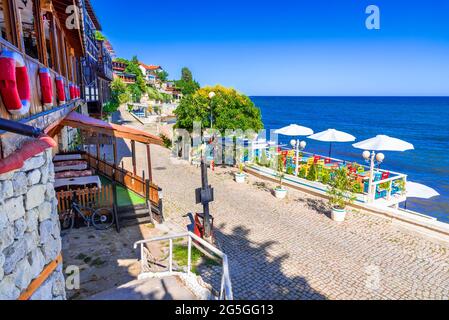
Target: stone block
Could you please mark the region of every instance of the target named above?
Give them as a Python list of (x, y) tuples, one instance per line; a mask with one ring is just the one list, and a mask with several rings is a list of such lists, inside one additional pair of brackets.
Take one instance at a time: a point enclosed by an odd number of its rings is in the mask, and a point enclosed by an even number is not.
[(23, 172), (27, 172), (41, 167), (46, 163), (43, 153), (42, 153), (38, 155), (25, 161), (24, 165), (21, 170)]
[(55, 260), (57, 257), (61, 252), (61, 241), (56, 239), (53, 239), (43, 244), (42, 249), (45, 259), (45, 264), (48, 264)]
[(31, 277), (31, 267), (27, 259), (25, 258), (23, 259), (17, 263), (14, 273), (15, 281), (16, 286), (22, 291), (26, 289), (28, 289), (27, 288), (31, 282), (32, 278)]
[(0, 182), (1, 183), (0, 192), (0, 201), (13, 197), (14, 193), (13, 186), (12, 182), (9, 180), (5, 180), (7, 181)]
[(40, 223), (39, 227), (40, 243), (43, 245), (53, 240), (54, 239), (53, 235), (54, 231), (54, 225), (51, 220), (47, 220), (41, 223)]
[(16, 197), (22, 195), (26, 193), (28, 189), (28, 182), (27, 175), (23, 172), (17, 172), (14, 176), (12, 181), (14, 193), (15, 198)]
[(12, 225), (10, 225), (0, 230), (0, 253), (5, 249), (10, 246), (14, 243), (14, 229)]
[(42, 204), (45, 200), (45, 196), (46, 188), (44, 185), (36, 185), (29, 189), (29, 190), (26, 195), (25, 204), (25, 206), (26, 210), (30, 210), (37, 207)]
[(43, 203), (38, 207), (39, 217), (39, 221), (42, 222), (50, 219), (52, 214), (52, 206), (50, 202), (47, 201)]
[(3, 173), (5, 174), (0, 174), (0, 181), (2, 181), (11, 180), (13, 177), (16, 171), (10, 171), (12, 172)]
[(38, 248), (40, 245), (40, 238), (36, 230), (32, 232), (26, 232), (23, 237), (23, 239), (26, 243), (27, 253), (31, 252)]
[(22, 239), (26, 230), (26, 223), (24, 218), (23, 218), (16, 220), (14, 223), (14, 236), (16, 240)]
[(10, 275), (5, 277), (4, 277), (2, 281), (0, 281), (0, 300), (16, 300), (20, 297), (20, 291), (17, 287), (16, 288), (14, 275)]
[(4, 214), (5, 213), (7, 214), (9, 222), (13, 222), (25, 216), (25, 210), (23, 204), (23, 198), (24, 197), (20, 196), (15, 198), (11, 198), (5, 201), (3, 206), (1, 209), (0, 213)]
[(5, 249), (3, 253), (4, 253), (5, 257), (5, 262), (3, 267), (5, 272), (5, 274), (11, 274), (15, 269), (18, 262), (23, 259), (26, 255), (26, 245), (25, 241), (15, 241), (12, 245)]
[(25, 218), (25, 222), (26, 220), (27, 227), (26, 231), (29, 232), (33, 232), (38, 230), (39, 212), (37, 208), (36, 208), (26, 211)]
[(53, 183), (47, 183), (46, 188), (46, 201), (51, 201), (55, 200), (56, 194)]
[(42, 252), (39, 248), (34, 249), (29, 255), (29, 259), (30, 265), (31, 267), (30, 272), (32, 279), (34, 279), (38, 277), (44, 268), (45, 266), (45, 258)]
[(32, 186), (37, 184), (40, 182), (41, 178), (41, 174), (40, 170), (36, 169), (27, 174), (28, 186)]
[(31, 296), (30, 300), (51, 300), (53, 299), (52, 290), (52, 283), (51, 283), (48, 278), (47, 281), (45, 281), (39, 289), (37, 289), (35, 293)]
[(54, 274), (52, 276), (52, 280), (53, 284), (52, 291), (53, 296), (57, 297), (60, 296), (65, 297), (66, 292), (65, 291), (65, 279), (62, 273), (63, 272), (54, 272)]

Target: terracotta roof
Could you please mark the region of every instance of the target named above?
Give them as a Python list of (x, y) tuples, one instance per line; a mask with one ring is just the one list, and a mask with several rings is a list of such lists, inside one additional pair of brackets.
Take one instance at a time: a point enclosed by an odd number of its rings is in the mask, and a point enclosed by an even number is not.
[(141, 63), (139, 64), (145, 68), (145, 69), (154, 71), (155, 70), (162, 69), (161, 66), (155, 65), (147, 65), (143, 63)]

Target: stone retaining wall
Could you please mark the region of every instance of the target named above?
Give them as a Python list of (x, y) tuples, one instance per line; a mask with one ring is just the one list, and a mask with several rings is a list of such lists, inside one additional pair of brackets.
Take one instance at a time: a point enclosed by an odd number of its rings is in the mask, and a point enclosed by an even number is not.
[[(0, 300), (15, 300), (26, 290), (32, 281), (38, 277), (46, 266), (57, 258), (61, 252), (61, 245), (60, 226), (57, 209), (57, 202), (54, 189), (54, 169), (52, 161), (52, 150), (48, 148), (45, 152), (28, 159), (20, 170), (0, 175)], [(62, 300), (66, 298), (65, 281), (61, 264), (33, 295), (31, 300)]]

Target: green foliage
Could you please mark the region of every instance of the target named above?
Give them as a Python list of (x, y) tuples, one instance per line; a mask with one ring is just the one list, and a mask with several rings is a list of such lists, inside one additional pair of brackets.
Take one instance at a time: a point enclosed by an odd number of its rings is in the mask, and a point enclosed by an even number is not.
[(299, 171), (298, 174), (299, 177), (305, 179), (307, 175), (307, 170), (306, 166), (302, 165), (304, 166), (301, 166)]
[[(142, 96), (142, 94), (146, 92), (147, 88), (144, 76), (139, 66), (139, 61), (136, 55), (128, 63), (125, 72), (128, 73), (136, 75), (136, 84), (141, 93), (137, 96)], [(139, 100), (140, 102), (140, 97)]]
[(175, 82), (176, 87), (179, 88), (183, 95), (187, 95), (195, 93), (200, 87), (199, 83), (194, 80), (191, 72), (187, 67), (183, 67), (181, 73), (181, 79)]
[(279, 189), (283, 189), (283, 180), (285, 176), (285, 171), (284, 162), (282, 158), (283, 157), (279, 155), (276, 157), (277, 171), (276, 175), (279, 181), (279, 185), (278, 187)]
[(181, 71), (181, 80), (186, 81), (186, 82), (193, 81), (193, 76), (191, 71), (187, 67), (183, 67)]
[(115, 78), (111, 84), (112, 97), (110, 101), (106, 103), (103, 107), (103, 113), (109, 114), (114, 112), (118, 109), (121, 104), (125, 104), (131, 101), (131, 96), (127, 86), (120, 78)]
[(287, 168), (287, 174), (292, 175), (293, 175), (295, 171), (294, 172), (294, 168), (290, 166), (290, 167)]
[[(237, 129), (258, 131), (263, 128), (260, 109), (256, 107), (252, 101), (246, 96), (239, 93), (234, 89), (218, 85), (214, 87), (207, 87), (200, 89), (193, 94), (184, 97), (175, 111), (177, 119), (176, 127), (185, 129), (191, 132), (195, 121), (201, 122), (203, 128), (209, 128), (211, 125), (210, 116), (212, 107), (214, 129), (216, 129), (224, 133), (225, 129), (235, 130)], [(213, 91), (217, 95), (211, 100), (208, 95)]]
[(352, 187), (352, 190), (351, 191), (355, 194), (361, 194), (363, 190), (362, 189), (362, 185), (359, 183), (354, 183)]
[(168, 76), (169, 76), (168, 72), (164, 70), (156, 72), (157, 77), (162, 81), (164, 82), (168, 80)]
[(98, 41), (106, 41), (107, 39), (100, 31), (96, 30), (95, 33), (95, 39)]
[(318, 170), (317, 165), (313, 164), (310, 168), (307, 175), (307, 180), (312, 181), (317, 181), (318, 179)]
[(163, 141), (165, 147), (169, 149), (173, 148), (172, 147), (172, 140), (167, 137), (166, 135), (162, 134), (160, 134), (160, 137)]
[(321, 181), (322, 183), (327, 185), (330, 181), (331, 180), (331, 176), (329, 170), (323, 170), (322, 173), (321, 177)]
[(115, 62), (126, 64), (129, 64), (129, 60), (122, 58), (115, 58), (114, 61)]
[(354, 180), (350, 177), (349, 177), (347, 168), (341, 168), (334, 171), (334, 177), (330, 180), (327, 192), (330, 199), (329, 200), (331, 206), (337, 209), (345, 209), (347, 205), (351, 204), (355, 201), (355, 197), (353, 193), (353, 188)]
[(148, 86), (147, 89), (147, 93), (150, 99), (154, 100), (159, 101), (163, 100), (163, 97), (161, 93), (155, 88), (151, 86)]

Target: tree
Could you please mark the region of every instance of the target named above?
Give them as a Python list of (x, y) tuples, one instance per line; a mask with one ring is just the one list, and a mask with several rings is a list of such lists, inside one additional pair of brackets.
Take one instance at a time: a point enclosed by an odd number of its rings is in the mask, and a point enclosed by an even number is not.
[(183, 67), (181, 71), (181, 80), (187, 82), (193, 81), (193, 78), (192, 73), (187, 67)]
[(187, 67), (183, 67), (181, 71), (181, 79), (175, 82), (177, 88), (179, 88), (183, 95), (187, 95), (192, 94), (197, 90), (201, 87), (200, 86), (199, 83), (194, 80), (193, 79), (192, 73)]
[(167, 71), (163, 70), (162, 71), (158, 71), (156, 74), (159, 79), (164, 82), (167, 81), (169, 75)]
[(105, 112), (110, 113), (116, 111), (121, 104), (123, 104), (127, 103), (131, 100), (131, 96), (127, 86), (120, 78), (115, 78), (111, 84), (111, 88), (112, 94), (111, 100), (104, 109)]
[[(212, 110), (213, 118), (213, 127), (223, 132), (227, 129), (235, 130), (240, 129), (244, 131), (251, 129), (257, 131), (263, 128), (260, 109), (256, 107), (252, 101), (246, 96), (239, 93), (234, 89), (216, 85), (218, 86), (201, 88), (194, 93), (183, 98), (175, 112), (177, 119), (176, 127), (185, 129), (189, 131), (193, 131), (193, 123), (197, 121), (202, 123), (203, 128), (209, 128), (211, 125), (210, 115)], [(208, 97), (210, 92), (215, 92), (216, 96), (212, 100)]]
[(125, 72), (128, 73), (136, 75), (136, 83), (140, 91), (140, 97), (145, 91), (146, 93), (146, 84), (144, 76), (139, 66), (139, 61), (136, 55), (128, 63)]

